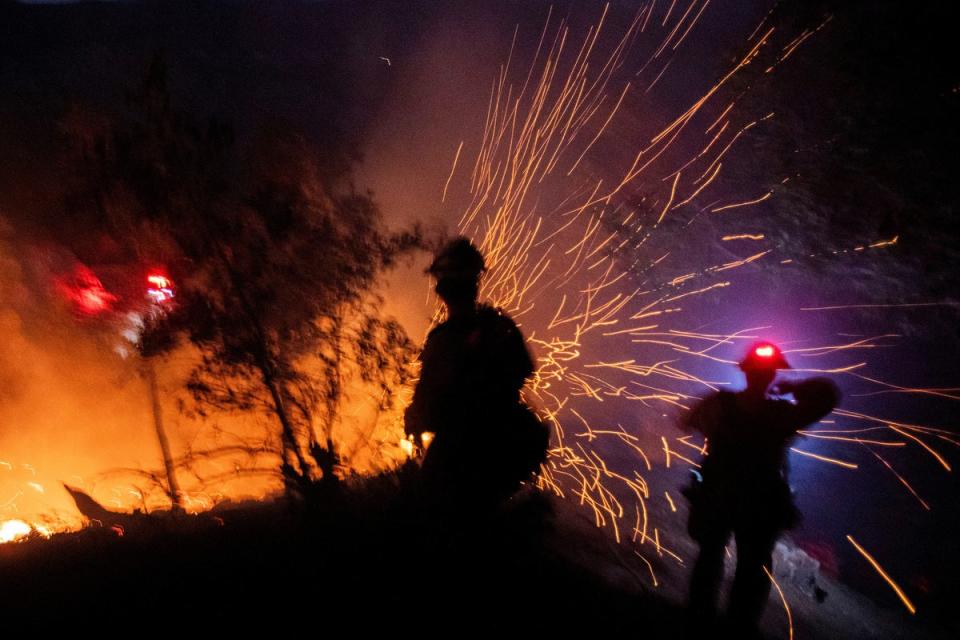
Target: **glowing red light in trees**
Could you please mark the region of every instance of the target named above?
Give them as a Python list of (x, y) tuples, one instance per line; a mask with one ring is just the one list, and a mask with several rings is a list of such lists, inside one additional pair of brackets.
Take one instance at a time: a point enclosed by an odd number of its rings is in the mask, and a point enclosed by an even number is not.
[(170, 288), (171, 283), (169, 279), (164, 276), (160, 275), (149, 275), (147, 278), (148, 282), (154, 285), (158, 288)]
[(112, 304), (117, 300), (116, 296), (107, 291), (97, 276), (86, 266), (78, 265), (71, 276), (59, 280), (58, 284), (60, 289), (64, 294), (75, 306), (78, 311), (86, 315), (95, 315), (109, 310)]
[(152, 274), (147, 277), (148, 282), (151, 286), (147, 288), (147, 295), (156, 303), (163, 303), (173, 298), (174, 296), (172, 281), (165, 276), (158, 274)]

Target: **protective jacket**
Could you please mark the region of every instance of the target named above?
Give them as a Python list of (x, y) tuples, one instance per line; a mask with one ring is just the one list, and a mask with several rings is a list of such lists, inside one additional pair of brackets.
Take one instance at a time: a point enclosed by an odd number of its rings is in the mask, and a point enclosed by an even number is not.
[(441, 482), (484, 492), (484, 488), (512, 486), (538, 466), (546, 454), (547, 430), (520, 400), (520, 389), (535, 369), (522, 334), (513, 321), (499, 310), (482, 304), (475, 313), (445, 321), (431, 331), (421, 354), (422, 368), (413, 400), (405, 415), (407, 433), (418, 435), (427, 431), (436, 434), (424, 459), (424, 472)]

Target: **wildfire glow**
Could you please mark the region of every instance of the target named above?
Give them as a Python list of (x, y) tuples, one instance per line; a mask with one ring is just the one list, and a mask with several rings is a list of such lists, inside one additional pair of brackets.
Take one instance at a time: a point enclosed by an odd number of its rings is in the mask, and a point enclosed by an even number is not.
[(24, 521), (15, 519), (13, 520), (8, 520), (0, 524), (0, 543), (4, 543), (11, 542), (29, 535), (32, 531), (32, 527)]
[[(677, 419), (702, 395), (729, 383), (703, 373), (702, 364), (736, 365), (723, 357), (762, 336), (777, 336), (769, 327), (709, 329), (693, 309), (699, 300), (734, 291), (737, 273), (757, 263), (795, 264), (794, 258), (784, 259), (762, 233), (717, 233), (717, 241), (750, 240), (755, 250), (698, 265), (670, 262), (686, 249), (676, 242), (666, 248), (656, 247), (671, 223), (689, 226), (700, 216), (732, 221), (768, 206), (782, 175), (731, 198), (718, 192), (737, 149), (774, 114), (753, 118), (738, 113), (743, 90), (727, 92), (730, 82), (775, 45), (775, 29), (758, 27), (742, 54), (700, 96), (674, 113), (657, 114), (658, 130), (617, 141), (629, 150), (626, 161), (605, 176), (591, 162), (591, 152), (612, 135), (623, 135), (618, 118), (636, 96), (664, 85), (672, 54), (688, 38), (706, 8), (693, 1), (687, 10), (651, 18), (656, 2), (641, 10), (604, 56), (599, 53), (607, 10), (579, 42), (565, 23), (548, 16), (529, 67), (513, 83), (512, 52), (494, 80), (478, 149), (458, 143), (440, 200), (456, 199), (459, 184), (465, 200), (458, 230), (474, 239), (488, 260), (482, 295), (520, 322), (537, 360), (537, 370), (523, 394), (553, 429), (550, 454), (540, 479), (540, 489), (577, 502), (596, 524), (633, 549), (649, 571), (654, 586), (660, 584), (644, 551), (682, 567), (686, 561), (669, 537), (684, 528), (675, 520), (683, 515), (669, 492), (678, 488), (670, 477), (698, 466), (691, 456), (705, 454), (706, 445), (671, 430)], [(869, 448), (922, 449), (949, 472), (949, 461), (929, 444), (960, 446), (950, 432), (841, 409), (834, 416), (845, 423), (834, 429), (813, 428), (802, 433), (834, 447), (867, 448), (880, 466), (930, 509), (892, 465)], [(85, 266), (61, 282), (61, 289), (84, 315), (107, 311), (116, 299)], [(801, 358), (839, 357), (877, 348), (879, 337), (841, 340), (787, 351)], [(862, 364), (799, 371), (824, 371), (882, 387), (883, 391), (957, 397), (952, 389), (929, 390), (891, 385), (855, 372)], [(213, 459), (214, 478), (228, 481), (262, 469), (228, 457)], [(625, 81), (619, 76), (633, 47), (646, 37), (653, 43), (649, 59)], [(163, 274), (149, 274), (147, 296), (158, 305), (174, 298), (173, 283)], [(417, 455), (417, 443), (401, 436), (402, 401), (394, 418), (392, 444), (400, 459)], [(20, 519), (0, 523), (0, 542), (14, 541), (41, 529)], [(188, 511), (210, 509), (223, 494), (198, 490), (184, 495)], [(130, 508), (147, 503), (143, 493), (124, 487), (111, 494), (113, 508)], [(865, 472), (868, 466), (793, 448), (807, 459)], [(784, 61), (814, 32), (806, 33), (780, 49), (768, 72)], [(847, 536), (913, 612), (914, 606), (871, 556)], [(812, 311), (942, 304), (923, 303), (912, 305), (856, 304), (803, 308)], [(862, 245), (849, 251), (880, 250), (898, 241), (894, 239)], [(754, 352), (760, 358), (774, 357), (774, 345), (761, 345)], [(792, 615), (781, 590), (768, 572), (782, 599), (792, 631)], [(860, 437), (867, 432), (898, 438), (893, 441)], [(265, 448), (257, 453), (273, 462), (278, 453)], [(424, 433), (421, 446), (428, 447), (432, 434)], [(408, 388), (397, 391), (404, 400), (411, 396)]]

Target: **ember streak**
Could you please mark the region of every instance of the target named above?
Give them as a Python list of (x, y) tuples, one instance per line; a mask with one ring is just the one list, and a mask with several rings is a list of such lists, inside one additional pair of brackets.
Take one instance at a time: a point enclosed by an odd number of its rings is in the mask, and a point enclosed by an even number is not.
[[(807, 243), (783, 213), (806, 176), (752, 165), (750, 155), (776, 135), (784, 115), (764, 104), (778, 76), (839, 27), (828, 10), (798, 28), (778, 24), (774, 11), (724, 16), (724, 9), (706, 0), (646, 4), (633, 14), (599, 5), (590, 25), (551, 8), (537, 14), (538, 23), (519, 23), (493, 74), (469, 79), (471, 96), (489, 87), (488, 100), (456, 118), (457, 132), (437, 113), (439, 134), (426, 116), (397, 138), (422, 136), (430, 188), (409, 185), (410, 167), (389, 165), (381, 182), (402, 181), (401, 207), (425, 202), (443, 212), (445, 226), (468, 236), (480, 247), (489, 264), (481, 295), (518, 320), (539, 365), (524, 394), (553, 428), (552, 453), (540, 479), (540, 490), (577, 503), (594, 523), (631, 551), (650, 587), (659, 588), (688, 567), (690, 555), (679, 488), (706, 448), (704, 442), (674, 430), (675, 421), (704, 393), (730, 385), (742, 348), (764, 338), (782, 345), (800, 371), (829, 375), (845, 388), (850, 403), (799, 435), (792, 456), (796, 472), (817, 479), (811, 500), (869, 482), (880, 501), (895, 491), (926, 517), (938, 507), (927, 493), (933, 474), (949, 474), (960, 438), (931, 411), (916, 419), (904, 414), (892, 397), (952, 403), (960, 399), (955, 383), (912, 382), (889, 361), (911, 343), (889, 315), (861, 323), (841, 314), (953, 313), (954, 303), (930, 299), (907, 302), (866, 299), (861, 288), (844, 299), (790, 299), (773, 285), (816, 280), (819, 266), (831, 262), (864, 272), (894, 260), (908, 240), (899, 227), (864, 235), (822, 234)], [(15, 412), (0, 404), (6, 423), (28, 424), (39, 433), (55, 433), (66, 415), (72, 424), (71, 450), (42, 451), (5, 433), (0, 451), (0, 543), (82, 525), (56, 482), (80, 485), (116, 509), (163, 510), (168, 504), (142, 388), (114, 350), (121, 329), (106, 337), (90, 328), (111, 316), (137, 337), (139, 317), (112, 278), (76, 261), (70, 268), (43, 272), (71, 313), (50, 314), (57, 339), (36, 342), (27, 329), (29, 310), (3, 287), (0, 331), (10, 338), (0, 357), (22, 364), (24, 375), (42, 383), (22, 389)], [(158, 383), (174, 433), (172, 458), (197, 479), (182, 488), (185, 509), (200, 513), (228, 497), (268, 498), (281, 488), (275, 470), (280, 455), (274, 427), (257, 418), (184, 416), (173, 411), (196, 351), (184, 346), (157, 364)], [(855, 550), (911, 614), (924, 606), (911, 585), (872, 544), (881, 534), (867, 521), (851, 520), (828, 542), (832, 549)], [(361, 428), (377, 418), (387, 424), (385, 448), (353, 459), (351, 470), (367, 474), (391, 467), (417, 453), (399, 424), (403, 405), (376, 418), (376, 402), (357, 403), (344, 423)], [(402, 50), (367, 50), (374, 73), (434, 78)], [(401, 291), (386, 291), (387, 303), (437, 318), (434, 299), (420, 306), (422, 281), (411, 277)], [(170, 272), (147, 270), (147, 301), (159, 307), (179, 303)], [(719, 55), (707, 39), (747, 14), (753, 22)], [(775, 566), (770, 573), (791, 637), (795, 618)], [(11, 280), (26, 290), (35, 285), (23, 270), (10, 267)], [(378, 160), (375, 146), (370, 163), (410, 164), (395, 151)], [(5, 278), (16, 253), (0, 244)], [(144, 270), (138, 264), (126, 275), (142, 287)], [(390, 391), (408, 402), (411, 384)], [(192, 451), (216, 452), (187, 465)], [(477, 441), (494, 456), (497, 442)], [(783, 291), (794, 295), (801, 285), (784, 284)], [(791, 153), (812, 153), (801, 141)], [(109, 455), (85, 453), (107, 447)]]

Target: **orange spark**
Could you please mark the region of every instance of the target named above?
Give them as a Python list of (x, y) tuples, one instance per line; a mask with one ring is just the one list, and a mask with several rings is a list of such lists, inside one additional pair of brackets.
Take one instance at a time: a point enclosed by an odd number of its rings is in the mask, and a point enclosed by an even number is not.
[(850, 542), (892, 588), (911, 614), (917, 613), (915, 607), (903, 591), (870, 554), (849, 535), (846, 536)]
[(788, 626), (788, 636), (789, 640), (793, 640), (793, 624), (791, 611), (783, 592), (780, 586), (775, 579), (771, 571), (764, 565), (764, 570), (773, 585), (776, 589), (779, 595), (785, 610), (787, 616)]
[(823, 456), (791, 447), (790, 450), (801, 455), (813, 458), (821, 461), (826, 462), (850, 469), (857, 469), (859, 465), (840, 460)]

